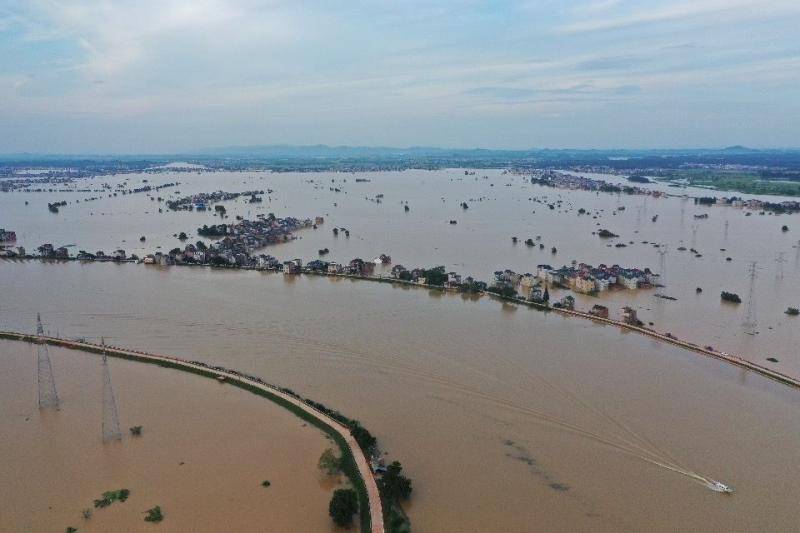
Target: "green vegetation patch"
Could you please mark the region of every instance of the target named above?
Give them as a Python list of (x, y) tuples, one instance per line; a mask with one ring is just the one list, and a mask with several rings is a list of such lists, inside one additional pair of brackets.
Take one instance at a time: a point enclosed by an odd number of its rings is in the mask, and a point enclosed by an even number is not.
[(156, 506), (146, 511), (147, 515), (145, 516), (144, 520), (148, 522), (158, 523), (163, 520), (164, 516), (161, 510), (160, 506)]
[(109, 506), (116, 501), (124, 502), (128, 499), (130, 492), (128, 489), (121, 489), (113, 491), (108, 491), (103, 493), (101, 499), (94, 499), (94, 508), (103, 508)]

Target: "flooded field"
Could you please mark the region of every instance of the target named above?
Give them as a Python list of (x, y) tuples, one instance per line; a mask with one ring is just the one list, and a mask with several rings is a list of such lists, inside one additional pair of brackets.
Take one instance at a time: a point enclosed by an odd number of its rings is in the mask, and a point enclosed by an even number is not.
[[(100, 356), (49, 347), (58, 392), (63, 403), (60, 410), (38, 410), (36, 396), (36, 347), (25, 343), (0, 340), (0, 403), (0, 455), (5, 458), (0, 465), (0, 513), (3, 531), (64, 531), (69, 525), (81, 531), (151, 531), (155, 526), (144, 521), (145, 511), (159, 504), (166, 518), (157, 528), (166, 531), (202, 531), (249, 530), (262, 522), (275, 531), (332, 531), (326, 509), (333, 485), (318, 474), (315, 462), (329, 443), (322, 433), (270, 402), (233, 387), (222, 385), (201, 377), (111, 358), (109, 362), (123, 431), (123, 441), (103, 443), (101, 436), (102, 405)], [(103, 492), (125, 488), (131, 491), (126, 502), (114, 502), (108, 508), (93, 509), (93, 503)], [(132, 425), (143, 425), (142, 436), (132, 437), (127, 430)], [(82, 511), (92, 509), (91, 519), (84, 520)], [(272, 483), (267, 489), (260, 485), (265, 479)]]
[[(795, 528), (794, 512), (800, 489), (789, 466), (800, 461), (800, 393), (746, 371), (619, 329), (482, 298), (351, 280), (184, 267), (0, 261), (0, 329), (32, 331), (40, 311), (51, 334), (96, 339), (103, 335), (112, 344), (223, 364), (293, 389), (365, 423), (393, 459), (400, 459), (415, 485), (409, 512), (415, 531), (665, 531), (706, 529), (716, 531), (786, 531)], [(686, 339), (744, 355), (792, 375), (800, 375), (799, 320), (782, 312), (800, 303), (799, 216), (746, 215), (741, 209), (696, 207), (689, 199), (608, 195), (537, 187), (499, 171), (450, 171), (346, 174), (182, 173), (99, 179), (111, 183), (127, 178), (133, 183), (181, 181), (180, 193), (274, 189), (258, 208), (239, 200), (225, 204), (231, 218), (273, 212), (279, 216), (325, 216), (322, 227), (299, 231), (297, 240), (263, 250), (282, 259), (315, 258), (322, 247), (331, 249), (325, 260), (370, 259), (384, 252), (406, 267), (438, 265), (485, 280), (498, 268), (532, 273), (541, 262), (560, 267), (573, 261), (661, 268), (656, 242), (665, 245), (666, 292), (677, 301), (654, 298), (652, 290), (620, 291), (578, 298), (579, 308), (603, 301), (616, 316), (621, 305), (634, 305), (643, 320)], [(0, 194), (0, 225), (17, 231), (19, 243), (31, 250), (45, 241), (91, 251), (121, 249), (140, 254), (181, 245), (173, 234), (220, 221), (208, 212), (157, 213), (160, 204), (143, 194), (67, 205), (57, 214), (47, 212), (47, 201), (82, 197), (83, 193)], [(308, 464), (309, 487), (325, 440), (286, 413), (269, 415), (268, 429), (281, 419), (302, 434), (260, 438), (243, 419), (228, 417), (213, 435), (242, 445), (285, 446)], [(154, 390), (135, 399), (165, 406), (183, 401), (167, 385), (199, 379), (112, 361), (123, 412), (127, 371), (146, 373)], [(720, 303), (722, 289), (749, 295), (748, 261), (758, 261), (754, 306), (760, 332), (749, 336), (742, 326), (748, 306)], [(324, 530), (329, 524), (325, 511), (301, 513), (288, 498), (285, 520), (299, 520), (293, 530)], [(261, 497), (258, 469), (255, 489), (242, 482), (242, 499), (228, 499), (225, 514), (252, 519), (246, 498)], [(88, 476), (85, 493), (62, 512), (74, 513), (104, 487), (102, 471)], [(223, 409), (211, 391), (226, 390), (201, 381), (188, 389), (209, 409)], [(243, 448), (228, 454), (234, 465), (259, 464), (257, 453)], [(18, 442), (45, 442), (37, 435), (11, 441), (23, 463), (39, 464)], [(99, 379), (96, 383), (94, 415), (81, 414), (99, 440)], [(142, 425), (169, 424), (172, 412), (152, 408)], [(712, 478), (735, 486), (734, 497), (712, 492), (704, 483)], [(607, 227), (621, 238), (606, 242), (591, 232)], [(539, 235), (546, 249), (530, 248), (520, 242)], [(26, 410), (37, 416), (32, 382)], [(334, 226), (350, 229), (350, 239), (331, 234)], [(698, 248), (703, 257), (676, 250), (681, 246)], [(130, 501), (97, 513), (126, 511)], [(23, 422), (1, 419), (18, 434)], [(58, 379), (91, 379), (76, 371)], [(151, 498), (166, 505), (169, 489)], [(14, 356), (33, 369), (35, 357)], [(52, 348), (56, 368), (65, 355)], [(316, 485), (323, 508), (328, 492)], [(84, 457), (103, 457), (98, 446)]]

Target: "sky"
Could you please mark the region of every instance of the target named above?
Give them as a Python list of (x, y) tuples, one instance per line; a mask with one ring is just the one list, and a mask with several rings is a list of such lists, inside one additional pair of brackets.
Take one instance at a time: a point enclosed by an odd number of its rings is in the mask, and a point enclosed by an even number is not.
[(760, 147), (800, 147), (800, 0), (520, 0), (516, 1), (428, 0), (0, 0), (0, 153), (172, 153), (232, 145), (303, 144), (512, 148), (665, 148), (745, 146)]

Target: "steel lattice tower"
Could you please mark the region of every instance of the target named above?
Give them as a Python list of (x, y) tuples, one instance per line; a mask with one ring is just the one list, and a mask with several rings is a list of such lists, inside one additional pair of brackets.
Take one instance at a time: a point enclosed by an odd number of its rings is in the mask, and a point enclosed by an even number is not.
[(119, 421), (115, 398), (111, 382), (110, 371), (108, 365), (104, 339), (103, 338), (102, 343), (103, 348), (102, 359), (103, 388), (103, 409), (102, 432), (103, 441), (106, 442), (113, 440), (120, 440), (122, 437), (120, 430)]
[(37, 370), (38, 392), (38, 404), (40, 409), (52, 407), (58, 409), (60, 402), (56, 389), (53, 372), (47, 345), (44, 340), (44, 331), (40, 315), (41, 314), (37, 314)]
[(797, 249), (795, 257), (795, 266), (796, 268), (800, 267), (800, 240), (798, 240), (796, 247)]
[(757, 262), (751, 261), (748, 269), (750, 280), (749, 290), (748, 294), (747, 311), (745, 319), (742, 325), (745, 329), (750, 330), (747, 332), (755, 332), (755, 328), (757, 327), (755, 299), (755, 283), (757, 275)]
[(692, 227), (692, 231), (691, 248), (693, 251), (696, 250), (697, 246), (697, 233), (699, 228), (699, 224), (693, 224)]
[(785, 256), (785, 252), (779, 252), (776, 256), (775, 261), (777, 266), (776, 273), (776, 280), (783, 280), (784, 276), (784, 268), (783, 266), (786, 261)]
[(663, 295), (664, 292), (663, 289), (666, 288), (667, 281), (666, 262), (666, 257), (668, 250), (666, 246), (662, 246), (658, 251), (659, 257), (659, 277), (658, 282), (661, 287), (658, 293), (655, 294)]

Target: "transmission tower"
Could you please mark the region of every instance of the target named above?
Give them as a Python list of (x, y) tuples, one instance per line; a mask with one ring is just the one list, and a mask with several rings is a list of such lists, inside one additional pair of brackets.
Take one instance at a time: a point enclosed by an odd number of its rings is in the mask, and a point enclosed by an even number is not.
[(53, 408), (58, 409), (60, 404), (55, 385), (52, 366), (47, 345), (44, 340), (44, 329), (41, 320), (40, 314), (37, 313), (37, 369), (38, 391), (38, 400), (39, 408)]
[(747, 311), (745, 319), (742, 325), (749, 333), (754, 333), (757, 325), (756, 316), (755, 293), (755, 283), (757, 275), (757, 262), (752, 261), (748, 269), (750, 280), (747, 307)]
[(667, 282), (666, 261), (666, 256), (668, 251), (666, 246), (662, 246), (658, 251), (659, 257), (659, 279), (658, 281), (661, 286), (657, 295), (663, 295), (663, 290), (666, 286)]
[(693, 251), (696, 250), (696, 246), (697, 234), (699, 228), (699, 224), (693, 224), (692, 227), (692, 233), (691, 248)]
[(800, 265), (800, 241), (799, 239), (796, 246), (795, 265), (796, 270)]
[(786, 263), (785, 252), (780, 252), (776, 254), (775, 262), (777, 267), (776, 270), (776, 280), (783, 280), (784, 276), (784, 263)]
[(115, 440), (120, 440), (122, 436), (120, 431), (118, 414), (108, 365), (104, 339), (103, 338), (102, 343), (103, 350), (102, 357), (103, 389), (103, 409), (102, 432), (103, 442)]

